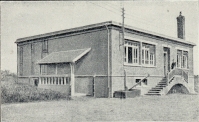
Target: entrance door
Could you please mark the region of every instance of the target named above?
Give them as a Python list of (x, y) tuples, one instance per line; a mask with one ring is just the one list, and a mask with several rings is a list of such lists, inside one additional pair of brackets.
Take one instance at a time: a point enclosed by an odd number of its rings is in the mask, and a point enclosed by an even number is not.
[(167, 74), (170, 70), (170, 49), (166, 47), (164, 47), (163, 51), (164, 49), (164, 55), (163, 53), (164, 57), (164, 75), (167, 76)]
[(168, 56), (167, 52), (164, 52), (164, 75), (167, 76), (167, 72), (168, 70), (167, 71), (168, 67)]

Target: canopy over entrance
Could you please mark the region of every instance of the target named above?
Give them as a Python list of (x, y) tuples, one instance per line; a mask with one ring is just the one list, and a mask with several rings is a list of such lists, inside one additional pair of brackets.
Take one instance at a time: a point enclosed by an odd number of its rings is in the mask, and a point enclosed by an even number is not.
[(54, 52), (48, 55), (39, 61), (38, 60), (38, 64), (45, 64), (60, 63), (73, 63), (75, 62), (88, 53), (91, 49), (92, 48), (87, 48), (85, 49), (70, 50), (66, 51)]

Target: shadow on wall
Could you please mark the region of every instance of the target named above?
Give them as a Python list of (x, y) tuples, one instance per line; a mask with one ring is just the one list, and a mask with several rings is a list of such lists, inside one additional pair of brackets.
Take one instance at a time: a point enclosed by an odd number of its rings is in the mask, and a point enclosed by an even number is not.
[(185, 94), (189, 94), (189, 92), (186, 87), (181, 84), (177, 84), (173, 86), (168, 93), (168, 94), (179, 93)]

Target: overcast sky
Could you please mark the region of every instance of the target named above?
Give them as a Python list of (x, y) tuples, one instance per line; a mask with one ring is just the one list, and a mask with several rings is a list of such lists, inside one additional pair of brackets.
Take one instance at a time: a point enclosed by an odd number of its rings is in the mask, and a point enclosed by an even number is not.
[[(173, 2), (122, 2), (90, 2), (82, 1), (80, 2), (2, 2), (1, 5), (1, 69), (3, 70), (7, 69), (13, 72), (17, 72), (17, 47), (15, 43), (16, 39), (19, 38), (61, 30), (91, 24), (112, 20), (118, 22), (122, 22), (121, 11), (121, 7), (124, 6), (125, 10), (125, 24), (130, 25), (135, 27), (170, 36), (177, 37), (177, 23), (176, 18), (179, 14), (180, 10), (185, 17), (185, 34), (186, 40), (196, 43), (198, 46), (198, 26), (198, 1), (194, 1), (180, 2), (179, 1)], [(194, 49), (194, 56), (195, 74), (199, 74), (199, 64), (198, 55), (199, 51), (197, 45)]]

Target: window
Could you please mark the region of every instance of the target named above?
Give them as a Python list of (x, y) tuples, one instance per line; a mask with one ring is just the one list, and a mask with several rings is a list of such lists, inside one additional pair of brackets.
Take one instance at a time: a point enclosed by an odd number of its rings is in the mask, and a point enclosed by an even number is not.
[(155, 55), (155, 46), (153, 45), (148, 44), (144, 43), (142, 45), (142, 64), (145, 65), (149, 65), (154, 66), (155, 62), (155, 57), (154, 59)]
[(180, 68), (181, 68), (181, 64), (182, 52), (183, 51), (179, 50), (177, 52), (177, 67)]
[(182, 68), (188, 68), (187, 64), (188, 66), (188, 59), (187, 61), (188, 57), (188, 52), (187, 51), (183, 51), (182, 62)]
[(178, 50), (177, 51), (177, 67), (180, 68), (188, 68), (188, 51)]
[(139, 64), (139, 43), (138, 42), (130, 41), (126, 41), (125, 44), (125, 55), (124, 59), (126, 63), (131, 64)]
[(41, 73), (42, 75), (46, 75), (47, 73), (47, 65), (41, 65)]
[(18, 52), (20, 52), (19, 56), (20, 54), (20, 60), (19, 58), (20, 62), (19, 60), (20, 64), (20, 76), (24, 75), (23, 74), (23, 47), (20, 47), (20, 51)]
[[(137, 79), (135, 80), (136, 84), (142, 79)], [(141, 82), (140, 81), (139, 86), (141, 86)]]
[(42, 44), (42, 51), (44, 52), (48, 52), (48, 40), (44, 40)]
[(126, 40), (124, 46), (125, 47), (124, 50), (124, 63), (128, 65), (136, 65), (151, 66), (155, 66), (155, 47), (156, 43), (151, 42), (150, 44), (150, 42), (146, 43), (148, 41), (145, 41), (145, 43), (136, 41), (128, 40)]
[(147, 79), (144, 79), (142, 83), (145, 85), (147, 85)]

